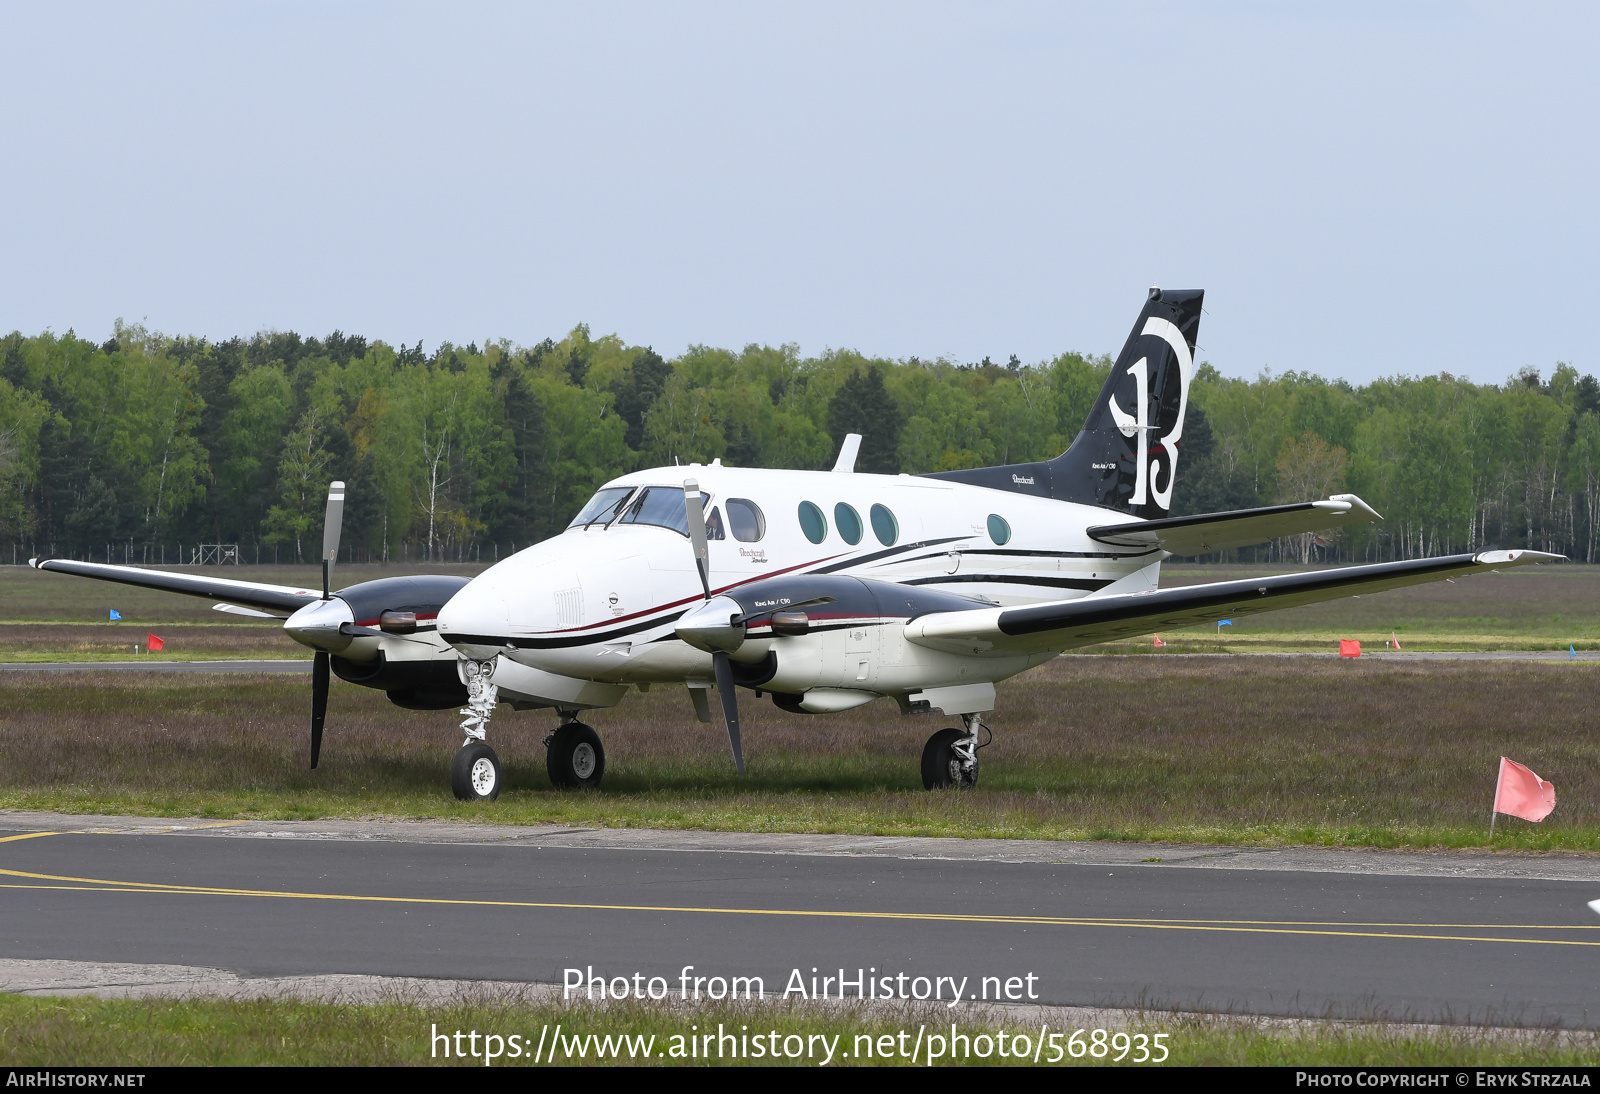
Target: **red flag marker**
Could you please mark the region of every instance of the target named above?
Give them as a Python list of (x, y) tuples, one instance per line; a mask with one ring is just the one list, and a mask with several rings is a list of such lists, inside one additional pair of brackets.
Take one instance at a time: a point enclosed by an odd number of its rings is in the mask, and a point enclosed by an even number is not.
[(164, 640), (152, 633), (148, 635), (148, 642), (147, 647), (150, 652), (158, 652), (164, 650)]
[(1164, 648), (1167, 644), (1157, 635), (1153, 635), (1154, 639), (1153, 644), (1154, 648)]
[(1398, 650), (1402, 648), (1394, 631), (1391, 631), (1391, 648)]
[(1339, 653), (1341, 657), (1357, 658), (1361, 656), (1361, 649), (1359, 640), (1341, 640)]
[(1502, 813), (1533, 822), (1540, 822), (1550, 814), (1557, 803), (1554, 786), (1523, 765), (1502, 756), (1491, 820), (1491, 835), (1495, 815)]

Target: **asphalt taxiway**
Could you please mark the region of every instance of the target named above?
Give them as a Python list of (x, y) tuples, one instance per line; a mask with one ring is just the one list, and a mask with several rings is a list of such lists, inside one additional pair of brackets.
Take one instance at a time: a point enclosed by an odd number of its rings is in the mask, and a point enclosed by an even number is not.
[(889, 975), (899, 987), (966, 982), (964, 995), (1041, 1005), (1199, 1009), (1271, 1015), (1600, 1026), (1600, 918), (1585, 905), (1600, 895), (1600, 857), (1579, 855), (1401, 854), (1323, 849), (1247, 850), (1153, 845), (612, 831), (420, 822), (217, 822), (0, 813), (0, 990), (96, 990), (94, 968), (126, 969), (217, 970), (236, 978), (336, 976), (559, 984), (573, 967), (609, 977), (659, 976), (677, 992), (681, 976), (760, 976), (771, 994), (800, 979)]

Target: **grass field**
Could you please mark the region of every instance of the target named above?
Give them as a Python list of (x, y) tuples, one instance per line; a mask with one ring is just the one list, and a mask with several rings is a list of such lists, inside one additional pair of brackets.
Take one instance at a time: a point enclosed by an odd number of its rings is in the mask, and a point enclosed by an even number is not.
[[(1557, 564), (1488, 575), (1243, 618), (1233, 628), (1192, 628), (1162, 634), (1172, 652), (1215, 652), (1335, 649), (1340, 638), (1359, 638), (1368, 648), (1380, 647), (1393, 631), (1408, 650), (1444, 650), (1600, 648), (1600, 566)], [(134, 657), (133, 648), (152, 630), (168, 642), (160, 657), (166, 659), (309, 658), (311, 652), (287, 639), (274, 620), (249, 621), (212, 610), (211, 601), (0, 565), (0, 661), (116, 660)], [(316, 584), (321, 580), (311, 566), (187, 568), (187, 572), (202, 572), (278, 584)], [(1234, 579), (1295, 569), (1189, 565), (1163, 567), (1164, 586)], [(338, 567), (336, 586), (412, 572), (443, 572), (471, 576), (483, 566), (360, 566)], [(1122, 653), (1150, 650), (1149, 638), (1089, 647), (1085, 653)], [(122, 622), (108, 622), (111, 607), (122, 613)]]
[[(947, 1039), (953, 1016), (942, 1008), (801, 1007), (767, 1003), (686, 1007), (616, 1004), (600, 1007), (494, 1001), (423, 1007), (404, 1002), (364, 1005), (288, 1001), (156, 1001), (0, 996), (0, 1057), (10, 1066), (45, 1066), (72, 1059), (100, 1066), (221, 1065), (484, 1065), (482, 1059), (434, 1056), (433, 1032), (467, 1032), (517, 1034), (527, 1042), (527, 1056), (497, 1061), (502, 1066), (531, 1066), (535, 1043), (560, 1024), (564, 1046), (580, 1038), (588, 1051), (572, 1064), (644, 1063), (624, 1050), (598, 1060), (594, 1037), (654, 1037), (643, 1049), (654, 1064), (772, 1064), (771, 1057), (731, 1060), (674, 1058), (674, 1034), (682, 1048), (692, 1029), (778, 1035), (778, 1043), (797, 1053), (803, 1037), (821, 1062), (826, 1043), (809, 1040), (820, 1033), (834, 1048), (833, 1066), (907, 1066), (919, 1027)], [(1367, 1065), (1434, 1066), (1593, 1065), (1600, 1057), (1600, 1035), (1593, 1033), (1405, 1026), (1396, 1024), (1266, 1023), (1228, 1017), (1150, 1014), (1137, 1018), (1120, 1032), (1164, 1033), (1168, 1065)], [(956, 1021), (967, 1037), (1006, 1031), (1008, 1051), (1016, 1032), (1037, 1043), (1040, 1025), (990, 1016)], [(1108, 1037), (1105, 1058), (1065, 1056), (1068, 1029), (1058, 1035), (1063, 1064), (1119, 1066), (1111, 1057), (1124, 1046)], [(1014, 1065), (1034, 1062), (1000, 1057), (991, 1039), (988, 1059), (937, 1059), (936, 1064)], [(909, 1038), (888, 1058), (879, 1055), (884, 1038), (905, 1030)], [(1050, 1062), (1048, 1033), (1039, 1060)], [(924, 1053), (914, 1066), (929, 1066)], [(875, 1052), (863, 1052), (870, 1037)]]
[(410, 712), (393, 707), (377, 692), (335, 684), (320, 769), (307, 771), (308, 681), (294, 676), (73, 677), (11, 673), (0, 680), (0, 806), (92, 812), (278, 818), (372, 815), (478, 817), (506, 822), (927, 835), (1423, 846), (1484, 846), (1497, 759), (1508, 754), (1556, 783), (1561, 804), (1543, 825), (1501, 819), (1497, 847), (1600, 850), (1600, 667), (1590, 663), (1389, 663), (1258, 659), (1066, 657), (1003, 684), (978, 789), (965, 793), (926, 793), (916, 768), (923, 741), (947, 719), (901, 716), (887, 700), (836, 716), (790, 715), (750, 696), (744, 704), (747, 777), (734, 775), (722, 728), (696, 722), (684, 690), (661, 687), (589, 716), (608, 748), (606, 782), (599, 792), (557, 792), (547, 783), (541, 739), (554, 724), (549, 712), (499, 713), (490, 736), (506, 765), (506, 790), (493, 806), (464, 806), (451, 798), (445, 773), (459, 739), (453, 712)]

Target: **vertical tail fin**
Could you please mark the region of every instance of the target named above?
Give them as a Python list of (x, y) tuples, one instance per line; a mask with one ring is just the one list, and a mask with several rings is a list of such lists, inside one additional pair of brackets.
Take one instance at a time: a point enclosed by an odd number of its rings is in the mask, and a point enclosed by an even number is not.
[(1083, 428), (1066, 453), (1046, 462), (941, 473), (933, 477), (1094, 505), (1148, 519), (1167, 517), (1172, 503), (1184, 417), (1195, 368), (1194, 355), (1204, 290), (1152, 290)]
[(1065, 454), (1050, 462), (1057, 498), (1098, 505), (1150, 519), (1168, 516), (1172, 502), (1182, 430), (1194, 368), (1194, 353), (1203, 299), (1203, 290), (1153, 290), (1080, 434)]

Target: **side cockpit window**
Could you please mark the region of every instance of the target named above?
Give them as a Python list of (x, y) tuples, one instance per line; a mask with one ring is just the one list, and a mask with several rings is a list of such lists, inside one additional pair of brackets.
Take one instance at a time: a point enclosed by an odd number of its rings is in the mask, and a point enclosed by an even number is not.
[(764, 537), (766, 530), (765, 518), (760, 508), (751, 500), (739, 498), (729, 498), (726, 503), (728, 518), (733, 538), (741, 542), (758, 542)]

